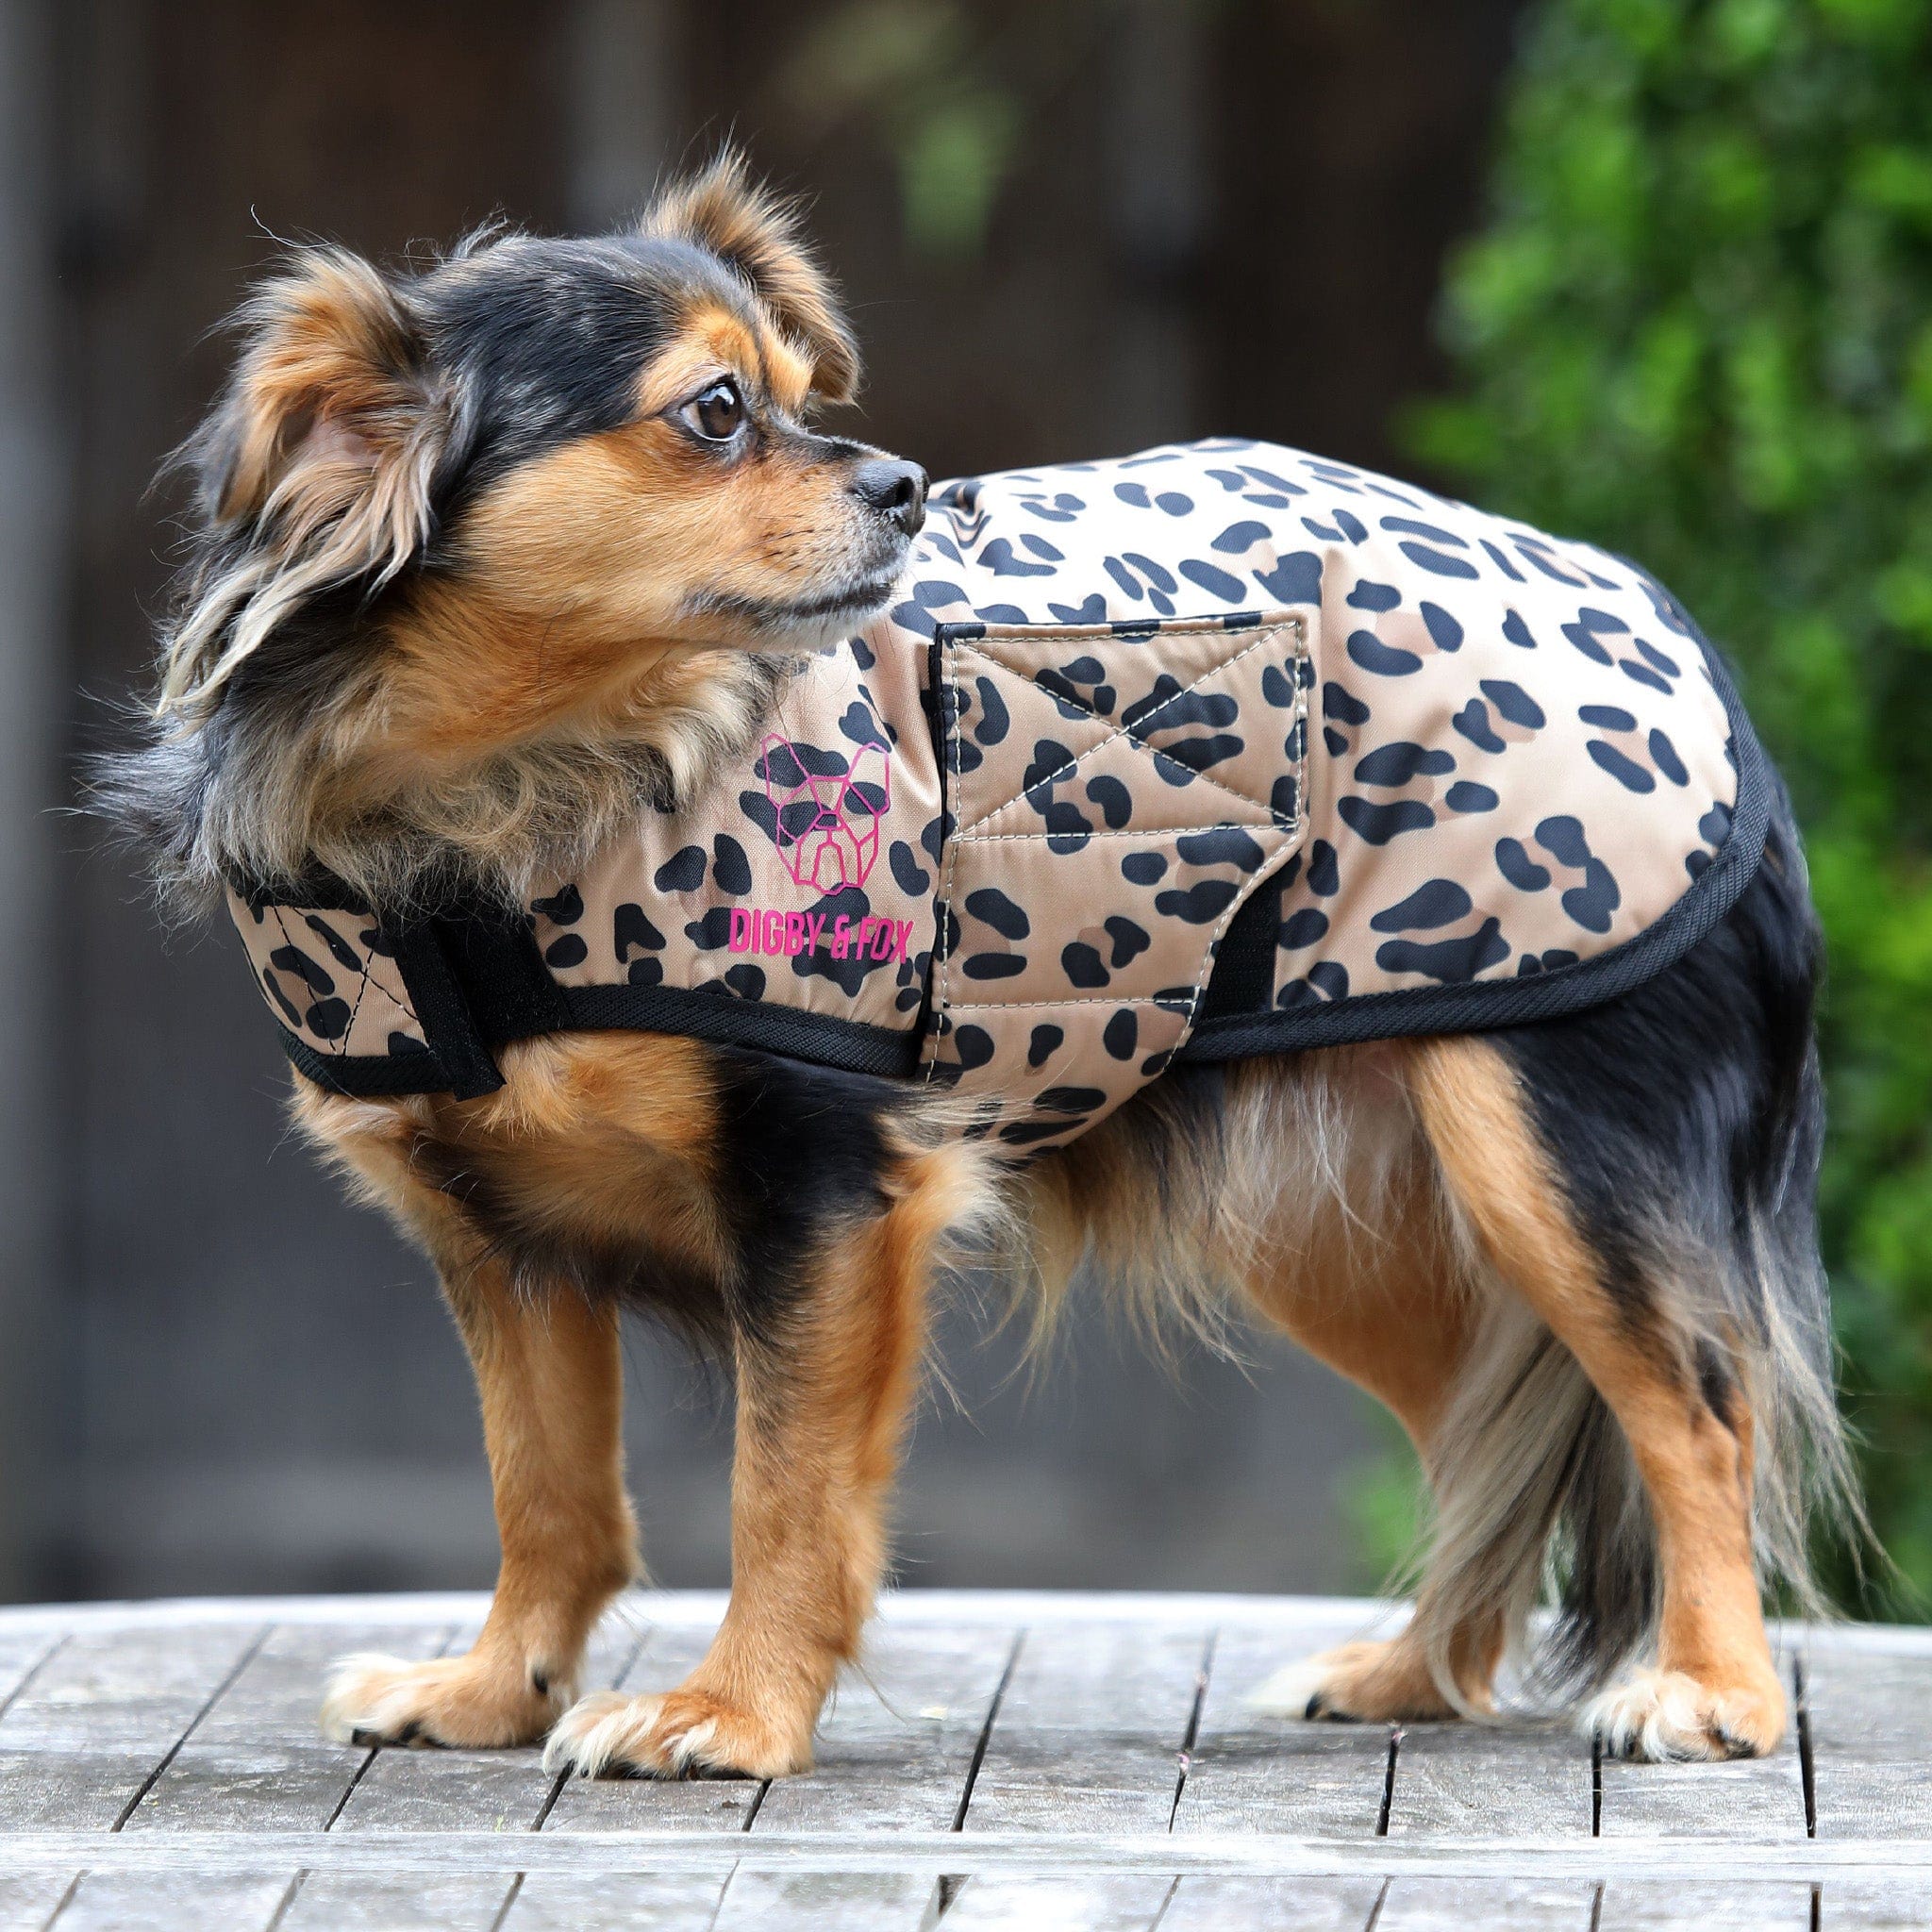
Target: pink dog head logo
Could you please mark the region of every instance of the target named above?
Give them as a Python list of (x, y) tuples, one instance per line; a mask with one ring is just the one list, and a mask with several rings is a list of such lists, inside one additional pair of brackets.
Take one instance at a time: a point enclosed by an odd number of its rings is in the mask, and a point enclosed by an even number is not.
[(879, 850), (879, 821), (891, 805), (891, 756), (884, 745), (870, 742), (858, 748), (849, 758), (772, 734), (763, 739), (758, 765), (774, 818), (774, 840), (788, 871), (797, 885), (824, 895), (844, 887), (862, 887), (874, 869)]

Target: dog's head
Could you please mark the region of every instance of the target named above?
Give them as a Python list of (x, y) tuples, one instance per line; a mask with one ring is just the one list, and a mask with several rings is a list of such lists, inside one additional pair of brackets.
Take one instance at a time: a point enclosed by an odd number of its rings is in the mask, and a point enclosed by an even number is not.
[(860, 374), (851, 329), (787, 210), (726, 157), (658, 199), (635, 229), (587, 242), (486, 236), (420, 275), (391, 275), (333, 247), (302, 252), (245, 305), (234, 376), (186, 451), (198, 486), (191, 523), (194, 554), (165, 644), (160, 714), (191, 731), (252, 702), (332, 712), (373, 766), (444, 767), (584, 724), (693, 645), (798, 653), (831, 643), (884, 604), (924, 515), (925, 476), (916, 466), (809, 426), (814, 403), (850, 399)]

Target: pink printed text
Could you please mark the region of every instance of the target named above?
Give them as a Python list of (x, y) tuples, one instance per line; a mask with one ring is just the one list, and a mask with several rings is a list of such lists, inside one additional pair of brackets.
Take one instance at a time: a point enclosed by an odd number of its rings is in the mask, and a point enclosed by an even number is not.
[(836, 918), (792, 910), (737, 907), (730, 908), (729, 952), (778, 957), (823, 951), (835, 960), (867, 957), (878, 962), (907, 961), (914, 923), (867, 915), (856, 921), (842, 913)]

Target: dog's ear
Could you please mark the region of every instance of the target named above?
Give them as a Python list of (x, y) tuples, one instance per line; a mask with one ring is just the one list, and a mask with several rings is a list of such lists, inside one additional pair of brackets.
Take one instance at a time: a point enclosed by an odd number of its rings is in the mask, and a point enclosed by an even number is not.
[(662, 191), (643, 219), (644, 232), (690, 242), (719, 257), (750, 283), (785, 332), (812, 359), (812, 389), (832, 403), (849, 402), (858, 390), (862, 371), (857, 342), (832, 285), (802, 237), (798, 208), (750, 180), (743, 156), (728, 148), (699, 173)]
[(230, 383), (181, 455), (196, 478), (204, 558), (191, 599), (171, 635), (159, 709), (206, 715), (232, 674), (296, 608), (322, 591), (356, 583), (377, 590), (416, 556), (431, 531), (431, 479), (458, 435), (458, 392), (429, 367), (420, 325), (404, 289), (344, 249), (307, 250), (255, 292), (237, 316), (243, 342)]

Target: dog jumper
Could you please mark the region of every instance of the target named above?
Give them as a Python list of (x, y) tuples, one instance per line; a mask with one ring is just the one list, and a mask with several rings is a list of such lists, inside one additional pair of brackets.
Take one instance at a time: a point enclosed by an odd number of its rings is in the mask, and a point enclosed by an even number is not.
[(956, 1090), (965, 1130), (1022, 1153), (1074, 1138), (1180, 1058), (1218, 1060), (1367, 1039), (1521, 1024), (1614, 998), (1677, 959), (1728, 910), (1760, 858), (1773, 781), (1721, 663), (1668, 592), (1625, 561), (1351, 467), (1268, 445), (1224, 441), (950, 483), (937, 490), (892, 608), (842, 645), (805, 660), (760, 738), (700, 796), (639, 823), (510, 917), (474, 907), (391, 925), (328, 883), (237, 890), (230, 904), (291, 1060), (309, 1078), (348, 1094), (491, 1091), (501, 1046), (544, 1031), (621, 1027), (670, 1032)]

